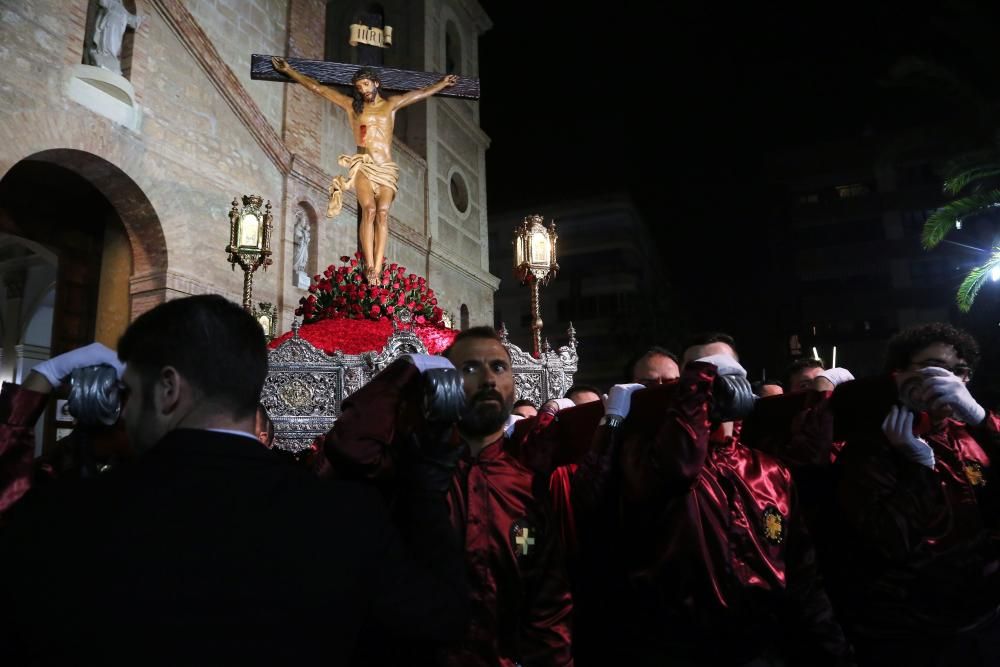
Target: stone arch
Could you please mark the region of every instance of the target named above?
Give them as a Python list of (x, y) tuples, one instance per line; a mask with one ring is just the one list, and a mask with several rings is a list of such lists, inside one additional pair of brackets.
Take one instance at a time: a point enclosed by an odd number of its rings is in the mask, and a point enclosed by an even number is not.
[[(73, 148), (54, 148), (39, 151), (26, 156), (14, 163), (0, 179), (0, 184), (23, 170), (39, 174), (49, 173), (58, 177), (53, 182), (69, 182), (76, 178), (87, 184), (105, 200), (120, 224), (124, 248), (119, 249), (119, 255), (129, 254), (129, 258), (121, 260), (119, 281), (127, 281), (128, 304), (125, 324), (143, 312), (164, 301), (166, 293), (167, 246), (160, 220), (149, 199), (140, 187), (125, 171), (99, 155)], [(17, 222), (10, 218), (9, 212), (0, 211), (0, 230), (18, 234)], [(73, 202), (64, 202), (68, 212), (72, 210)], [(61, 193), (53, 191), (52, 196), (58, 198)]]

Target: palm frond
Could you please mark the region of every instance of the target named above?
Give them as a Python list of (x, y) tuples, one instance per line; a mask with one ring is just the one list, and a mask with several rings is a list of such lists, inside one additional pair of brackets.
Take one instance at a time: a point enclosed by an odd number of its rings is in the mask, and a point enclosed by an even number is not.
[(961, 171), (949, 172), (951, 175), (944, 182), (944, 189), (945, 193), (954, 196), (966, 189), (969, 185), (978, 181), (983, 181), (1000, 175), (1000, 162), (996, 161), (985, 163), (981, 163), (975, 166), (965, 169)]
[(994, 252), (990, 259), (984, 264), (971, 270), (959, 287), (956, 298), (959, 309), (963, 312), (968, 312), (971, 308), (976, 296), (986, 281), (991, 275), (994, 270), (1000, 266), (1000, 253)]
[(1000, 189), (992, 189), (987, 191), (973, 193), (948, 203), (935, 211), (925, 222), (922, 231), (922, 244), (925, 249), (935, 248), (955, 226), (956, 221), (996, 206), (1000, 206)]

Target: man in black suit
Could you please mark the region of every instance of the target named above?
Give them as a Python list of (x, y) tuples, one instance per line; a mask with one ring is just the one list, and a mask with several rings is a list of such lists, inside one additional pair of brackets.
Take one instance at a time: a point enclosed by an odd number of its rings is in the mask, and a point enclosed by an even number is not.
[(134, 463), (94, 478), (59, 484), (20, 507), (0, 539), (0, 645), (11, 664), (132, 662), (174, 664), (352, 662), (370, 654), (357, 638), (385, 636), (403, 640), (448, 641), (461, 636), (464, 626), (463, 557), (451, 527), (443, 494), (451, 475), (438, 452), (430, 463), (418, 451), (404, 474), (410, 545), (397, 534), (377, 493), (357, 483), (322, 481), (265, 448), (254, 435), (255, 414), (267, 368), (266, 344), (259, 324), (240, 307), (218, 296), (208, 295), (169, 301), (140, 316), (123, 335), (117, 353), (125, 365), (122, 390), (127, 396), (122, 416), (132, 448), (140, 454)]

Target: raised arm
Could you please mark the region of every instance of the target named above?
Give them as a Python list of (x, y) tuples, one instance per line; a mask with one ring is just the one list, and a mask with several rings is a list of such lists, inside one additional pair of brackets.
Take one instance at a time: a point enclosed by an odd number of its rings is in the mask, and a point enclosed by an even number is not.
[(324, 86), (314, 79), (297, 71), (281, 57), (272, 57), (272, 63), (275, 70), (284, 74), (313, 92), (329, 100), (349, 113), (352, 111), (352, 98), (343, 94), (331, 87)]
[(453, 74), (449, 74), (436, 83), (426, 87), (410, 91), (402, 95), (394, 96), (387, 99), (393, 104), (393, 109), (397, 109), (402, 108), (423, 100), (439, 92), (445, 88), (453, 86), (457, 83), (458, 77)]

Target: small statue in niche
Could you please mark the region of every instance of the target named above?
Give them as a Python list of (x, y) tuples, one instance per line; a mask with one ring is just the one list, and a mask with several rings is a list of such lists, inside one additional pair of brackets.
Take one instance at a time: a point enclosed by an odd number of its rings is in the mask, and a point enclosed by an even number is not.
[(296, 213), (293, 236), (294, 240), (293, 259), (293, 280), (296, 287), (307, 288), (310, 282), (307, 270), (311, 234), (309, 221), (301, 210)]
[(124, 6), (121, 0), (98, 0), (99, 9), (90, 42), (91, 46), (87, 49), (88, 63), (121, 75), (121, 63), (120, 59), (123, 36), (128, 26), (137, 31), (141, 21), (137, 14), (130, 13)]

